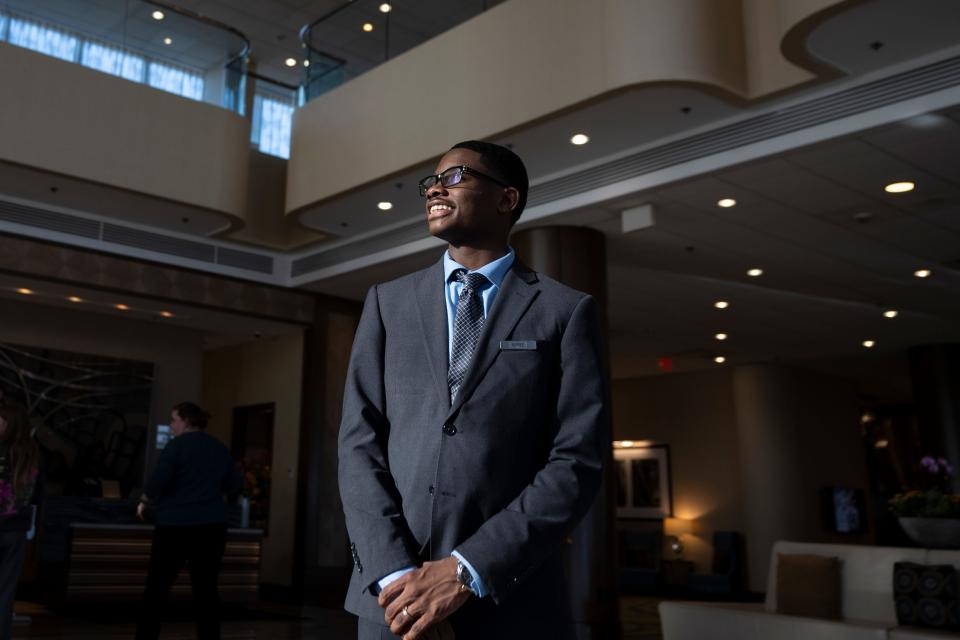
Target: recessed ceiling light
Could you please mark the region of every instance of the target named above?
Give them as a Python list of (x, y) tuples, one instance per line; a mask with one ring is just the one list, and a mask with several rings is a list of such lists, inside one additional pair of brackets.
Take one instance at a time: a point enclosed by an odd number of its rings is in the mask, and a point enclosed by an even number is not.
[(714, 303), (715, 308), (720, 309), (725, 309), (729, 307), (729, 302), (728, 302), (724, 300), (720, 300)]
[(165, 18), (165, 14), (161, 11), (157, 10), (152, 12), (152, 18), (158, 21), (162, 20)]
[(759, 268), (752, 268), (747, 271), (747, 275), (751, 277), (758, 277), (762, 275), (763, 275), (763, 270)]
[(175, 315), (171, 312), (167, 311), (163, 311), (159, 312), (159, 315), (165, 318), (173, 318), (174, 316)]
[(722, 364), (726, 362), (726, 358), (723, 356), (717, 356), (714, 358), (714, 362), (718, 364)]
[(901, 182), (896, 182), (888, 184), (883, 189), (888, 193), (904, 193), (912, 191), (915, 187), (915, 183), (908, 181)]
[(375, 26), (371, 23), (367, 22), (362, 25), (362, 29), (363, 31), (368, 33), (373, 31)]
[(575, 145), (580, 146), (585, 144), (589, 142), (590, 138), (587, 135), (580, 133), (574, 135), (570, 138), (570, 142)]
[(165, 37), (163, 40), (164, 44), (167, 45), (171, 45), (173, 41), (171, 37)]
[(307, 59), (306, 58), (303, 62), (303, 66), (305, 67), (309, 67), (310, 65), (310, 61)]
[(730, 208), (736, 205), (737, 201), (731, 198), (725, 198), (717, 201), (717, 206), (724, 208)]
[(69, 302), (75, 303), (79, 303), (83, 302), (83, 299), (77, 296), (70, 296), (67, 298)]
[(921, 269), (914, 272), (914, 276), (918, 278), (928, 278), (933, 273), (927, 269)]
[(388, 3), (382, 3), (379, 7), (380, 12), (384, 13), (388, 13), (392, 10), (392, 6)]
[(721, 341), (725, 340), (728, 338), (728, 334), (724, 333), (719, 333), (715, 334), (715, 339)]
[(114, 305), (116, 309), (123, 311), (127, 311), (130, 309), (128, 305), (122, 304), (118, 304)]
[(34, 291), (30, 289), (26, 288), (19, 288), (15, 291), (23, 295), (30, 295), (34, 294)]
[(386, 201), (382, 201), (377, 204), (378, 209), (382, 211), (388, 211), (392, 209), (394, 205), (390, 202)]
[(869, 339), (862, 342), (862, 346), (866, 348), (873, 348), (876, 344), (874, 340)]
[(883, 312), (883, 316), (890, 319), (895, 318), (898, 316), (898, 311), (893, 309), (890, 309)]
[(289, 67), (293, 67), (297, 65), (297, 61), (296, 59), (291, 57), (292, 58), (287, 58), (285, 61), (285, 65)]

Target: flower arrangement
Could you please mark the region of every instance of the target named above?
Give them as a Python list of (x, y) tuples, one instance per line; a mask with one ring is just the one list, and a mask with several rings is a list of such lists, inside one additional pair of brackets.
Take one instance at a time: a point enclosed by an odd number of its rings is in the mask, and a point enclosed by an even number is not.
[(952, 493), (947, 485), (954, 473), (954, 467), (943, 457), (924, 456), (919, 463), (923, 471), (922, 480), (922, 488), (899, 493), (893, 496), (888, 503), (892, 513), (899, 517), (948, 518), (960, 518), (960, 495)]

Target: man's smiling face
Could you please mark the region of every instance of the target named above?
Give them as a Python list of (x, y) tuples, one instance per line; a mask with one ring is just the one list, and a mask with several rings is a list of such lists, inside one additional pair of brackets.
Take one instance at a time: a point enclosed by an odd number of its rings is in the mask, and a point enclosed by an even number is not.
[[(505, 239), (511, 226), (511, 191), (485, 178), (465, 172), (460, 183), (448, 188), (438, 182), (426, 191), (426, 211), (429, 233), (456, 247), (475, 243), (484, 244), (491, 239)], [(469, 149), (455, 148), (446, 153), (437, 165), (436, 175), (452, 167), (465, 166), (501, 179), (484, 164), (480, 154)]]

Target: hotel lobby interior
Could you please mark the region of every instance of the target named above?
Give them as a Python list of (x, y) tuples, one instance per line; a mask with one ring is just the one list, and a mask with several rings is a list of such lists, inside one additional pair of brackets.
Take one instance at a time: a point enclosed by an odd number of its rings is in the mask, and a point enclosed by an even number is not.
[[(341, 609), (353, 563), (337, 486), (337, 440), (347, 365), (364, 298), (370, 287), (437, 263), (446, 245), (428, 233), (417, 185), (453, 143), (476, 138), (507, 146), (523, 158), (530, 175), (529, 200), (510, 240), (520, 260), (541, 273), (593, 295), (601, 309), (609, 366), (612, 441), (602, 494), (565, 543), (572, 615), (579, 639), (940, 638), (960, 634), (960, 210), (960, 4), (939, 0), (199, 0), (0, 0), (0, 395), (25, 404), (46, 465), (46, 495), (18, 586), (13, 638), (132, 638), (153, 532), (133, 515), (144, 484), (170, 436), (170, 407), (190, 399), (211, 411), (209, 432), (225, 443), (244, 473), (243, 499), (231, 505), (227, 552), (220, 580), (225, 638), (356, 638), (356, 619)], [(163, 638), (191, 638), (188, 576), (181, 575)]]

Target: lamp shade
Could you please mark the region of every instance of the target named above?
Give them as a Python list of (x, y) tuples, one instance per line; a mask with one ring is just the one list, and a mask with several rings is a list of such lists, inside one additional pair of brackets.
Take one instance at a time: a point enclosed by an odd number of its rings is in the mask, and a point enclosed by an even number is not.
[(693, 533), (693, 521), (684, 519), (674, 518), (666, 518), (664, 521), (664, 533), (672, 536), (676, 536)]

